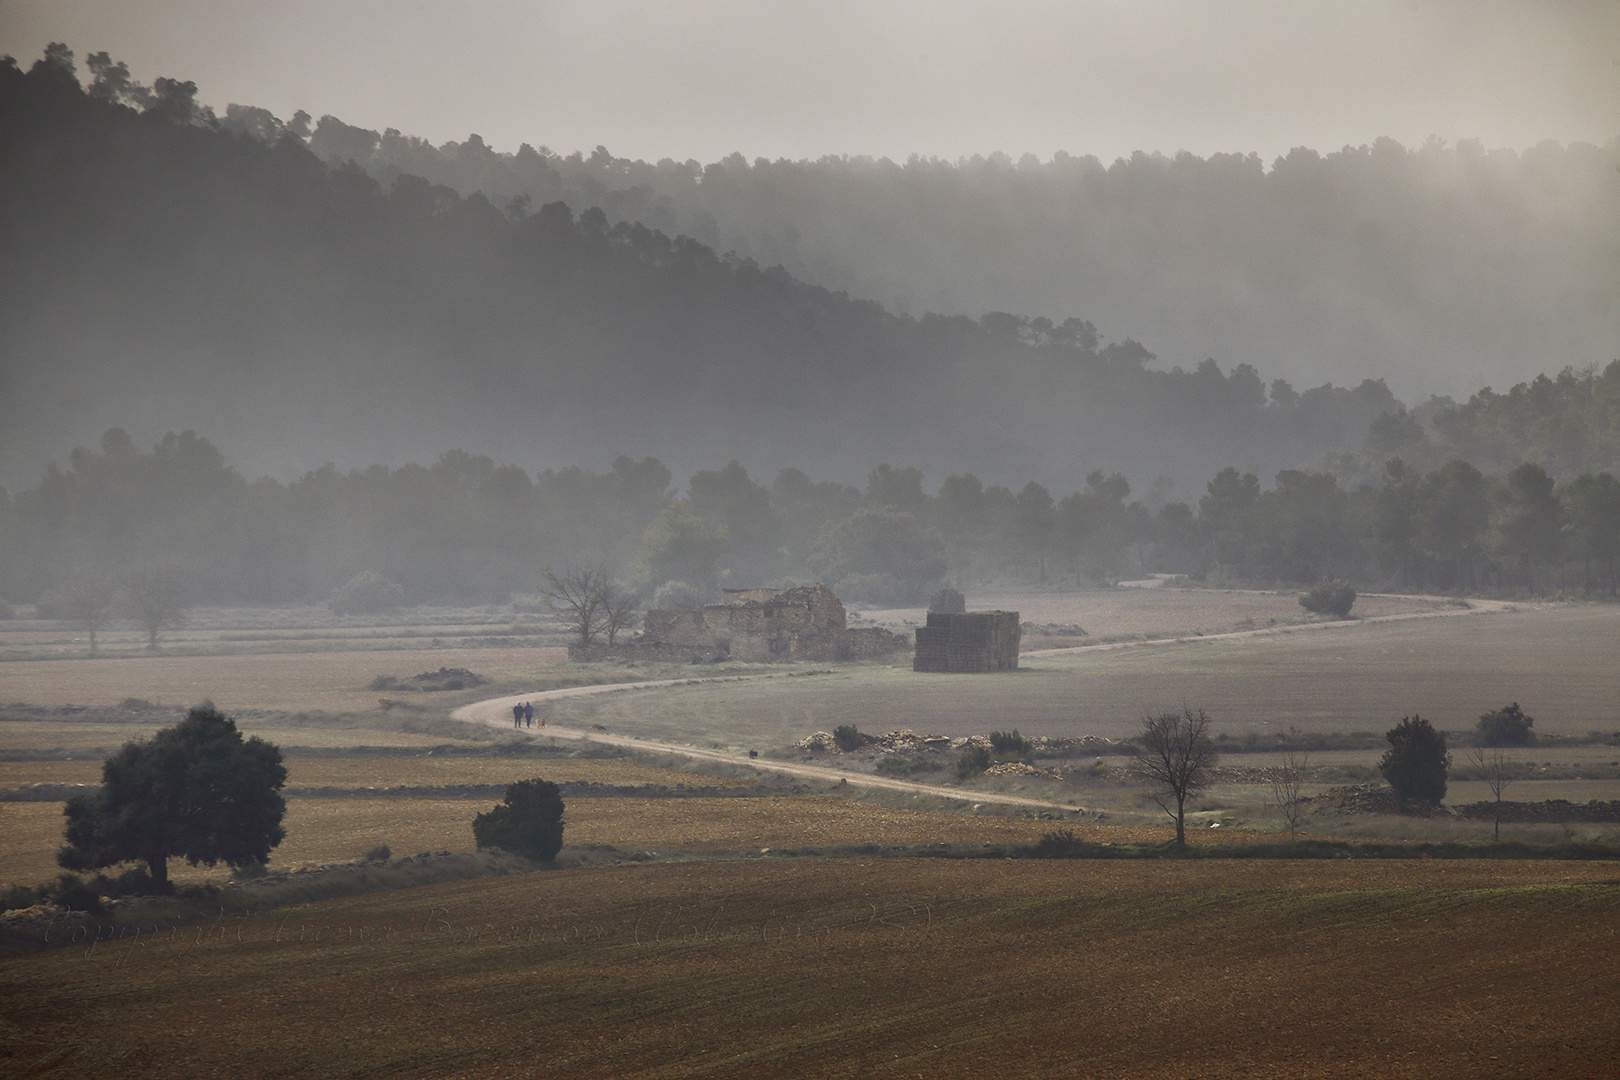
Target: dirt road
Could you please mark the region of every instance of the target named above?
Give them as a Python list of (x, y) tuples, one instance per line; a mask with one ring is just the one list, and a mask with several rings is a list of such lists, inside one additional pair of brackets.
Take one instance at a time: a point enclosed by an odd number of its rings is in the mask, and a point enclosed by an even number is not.
[[(988, 792), (966, 792), (959, 788), (917, 783), (832, 767), (749, 757), (743, 754), (636, 738), (607, 732), (548, 726), (532, 730), (553, 738), (587, 741), (643, 752), (679, 755), (694, 760), (718, 762), (833, 785), (845, 783), (853, 786), (932, 796), (969, 804), (997, 804), (1047, 811), (1084, 812), (1083, 806)], [(569, 688), (490, 699), (464, 706), (452, 712), (453, 719), (499, 727), (510, 727), (512, 705), (521, 702), (540, 703), (561, 698), (613, 692), (628, 692), (672, 686), (757, 679), (800, 677), (778, 672), (754, 675), (654, 681)]]
[[(965, 803), (1008, 805), (1038, 810), (1084, 812), (1084, 806), (989, 792), (966, 792), (959, 788), (919, 783), (819, 765), (773, 761), (736, 753), (631, 737), (605, 732), (550, 726), (537, 730), (552, 738), (590, 741), (642, 752), (672, 754), (695, 760), (713, 761), (808, 780), (944, 798)], [(545, 701), (607, 693), (627, 693), (681, 685), (762, 679), (806, 677), (785, 672), (663, 680), (575, 687), (493, 698), (463, 706), (452, 713), (453, 719), (499, 727), (510, 726), (512, 705), (521, 702), (541, 703)], [(1222, 633), (1029, 651), (1023, 656), (1045, 656), (1094, 650), (1099, 651), (1339, 628), (1411, 619), (1438, 618), (1511, 609), (1513, 605), (1501, 601), (1471, 600), (1471, 607), (1384, 616), (1360, 621), (1309, 623)]]

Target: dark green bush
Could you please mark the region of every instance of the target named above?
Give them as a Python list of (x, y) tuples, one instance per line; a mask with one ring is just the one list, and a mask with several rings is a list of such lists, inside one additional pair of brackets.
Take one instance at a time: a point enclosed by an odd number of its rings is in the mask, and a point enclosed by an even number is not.
[(833, 733), (835, 743), (839, 750), (847, 752), (857, 750), (871, 741), (869, 737), (860, 732), (854, 724), (845, 724), (836, 726)]
[(991, 750), (997, 758), (1005, 760), (1031, 760), (1033, 756), (1033, 745), (1015, 729), (1010, 732), (992, 731), (990, 735)]
[(1347, 618), (1357, 596), (1357, 590), (1345, 581), (1325, 579), (1309, 591), (1299, 597), (1299, 603), (1309, 611), (1315, 614), (1328, 614), (1340, 618)]
[(988, 747), (977, 745), (970, 745), (964, 749), (957, 761), (957, 775), (959, 779), (965, 780), (982, 773), (992, 765), (991, 753)]
[(1481, 715), (1476, 728), (1476, 744), (1485, 747), (1525, 746), (1535, 743), (1534, 719), (1524, 713), (1516, 701), (1508, 706), (1491, 711)]
[(102, 909), (99, 897), (90, 884), (75, 875), (65, 873), (60, 875), (55, 883), (49, 889), (50, 898), (73, 911), (98, 912)]
[(509, 785), (502, 803), (487, 812), (478, 814), (472, 823), (477, 848), (495, 847), (539, 861), (549, 862), (555, 858), (562, 845), (564, 804), (557, 784), (536, 778)]
[(383, 844), (369, 850), (364, 854), (364, 858), (368, 861), (385, 861), (391, 858), (392, 853), (389, 845)]
[(946, 613), (964, 613), (966, 609), (965, 595), (953, 587), (946, 586), (934, 591), (930, 599), (928, 608), (929, 612)]
[(28, 908), (45, 899), (45, 889), (21, 885), (13, 885), (0, 893), (0, 912)]
[(1415, 714), (1385, 733), (1390, 746), (1379, 762), (1379, 770), (1394, 791), (1398, 805), (1403, 809), (1410, 803), (1414, 802), (1437, 806), (1444, 799), (1451, 757), (1447, 750), (1445, 733), (1437, 730), (1426, 720)]

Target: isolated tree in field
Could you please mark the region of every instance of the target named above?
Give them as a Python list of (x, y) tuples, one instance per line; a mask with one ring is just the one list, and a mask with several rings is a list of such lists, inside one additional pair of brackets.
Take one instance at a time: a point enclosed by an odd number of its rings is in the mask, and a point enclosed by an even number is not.
[(118, 599), (117, 583), (104, 575), (91, 571), (83, 571), (72, 576), (51, 598), (62, 617), (85, 629), (88, 635), (90, 656), (97, 655), (97, 635), (111, 617)]
[(1357, 590), (1345, 581), (1325, 579), (1309, 591), (1299, 597), (1299, 603), (1313, 614), (1329, 614), (1341, 619), (1347, 618), (1357, 596)]
[(191, 590), (188, 576), (179, 566), (160, 565), (128, 572), (123, 578), (124, 589), (122, 602), (127, 614), (148, 632), (148, 649), (158, 649), (158, 634), (165, 629), (177, 629), (184, 625), (185, 617), (191, 606)]
[(141, 742), (130, 742), (104, 763), (102, 788), (95, 796), (77, 796), (65, 805), (67, 844), (57, 853), (60, 866), (85, 871), (128, 861), (145, 861), (155, 887), (167, 890), (167, 859), (184, 856), (191, 865), (225, 863), (234, 868), (265, 861), (286, 834), (281, 824), (286, 805), (279, 792), (287, 777), (278, 748), (256, 737), (244, 740), (234, 723), (207, 702), (190, 710), (184, 721)]
[(552, 861), (562, 846), (564, 804), (557, 784), (536, 778), (508, 785), (502, 803), (475, 817), (472, 827), (478, 849), (495, 847), (539, 861)]
[(928, 607), (928, 612), (941, 613), (964, 613), (966, 609), (965, 595), (953, 587), (946, 586), (935, 590), (930, 599)]
[(547, 567), (542, 572), (543, 582), (539, 590), (540, 599), (577, 638), (582, 645), (592, 645), (599, 635), (607, 634), (610, 645), (618, 633), (631, 624), (637, 609), (633, 595), (619, 588), (598, 564), (585, 562), (563, 572)]
[(1209, 733), (1210, 721), (1206, 713), (1185, 708), (1180, 712), (1169, 712), (1144, 717), (1142, 730), (1136, 737), (1135, 765), (1146, 774), (1151, 786), (1147, 796), (1176, 821), (1176, 844), (1185, 846), (1185, 804), (1207, 787), (1218, 756)]
[(1480, 715), (1477, 726), (1475, 741), (1478, 746), (1487, 747), (1524, 746), (1534, 743), (1533, 718), (1525, 714), (1516, 701), (1507, 706)]
[(1499, 841), (1503, 794), (1511, 783), (1519, 777), (1519, 765), (1507, 758), (1500, 746), (1477, 745), (1468, 749), (1468, 757), (1493, 795), (1494, 813), (1493, 844)]
[(1300, 746), (1298, 729), (1290, 727), (1288, 741), (1282, 753), (1281, 764), (1269, 770), (1269, 780), (1273, 802), (1278, 808), (1289, 828), (1291, 840), (1295, 839), (1306, 812), (1306, 801), (1303, 796), (1304, 777), (1309, 761), (1309, 752)]
[(1445, 796), (1451, 757), (1447, 749), (1445, 733), (1437, 730), (1426, 720), (1415, 714), (1406, 718), (1385, 734), (1391, 745), (1380, 760), (1379, 770), (1392, 787), (1399, 807), (1404, 810), (1410, 803), (1438, 806)]

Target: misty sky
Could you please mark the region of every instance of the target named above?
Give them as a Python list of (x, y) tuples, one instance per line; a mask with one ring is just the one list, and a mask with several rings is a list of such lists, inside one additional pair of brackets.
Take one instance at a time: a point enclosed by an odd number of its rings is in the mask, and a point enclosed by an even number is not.
[(145, 83), (163, 74), (196, 80), (204, 103), (254, 103), (287, 118), (298, 108), (372, 128), (392, 127), (439, 142), (476, 132), (500, 151), (525, 141), (565, 153), (602, 144), (621, 157), (715, 160), (737, 150), (750, 159), (844, 154), (956, 157), (988, 152), (1094, 154), (1106, 161), (1133, 151), (1258, 152), (1267, 160), (1299, 144), (1326, 151), (1388, 135), (1414, 147), (1430, 135), (1520, 149), (1545, 139), (1602, 143), (1620, 134), (1620, 4), (1612, 0), (1077, 0), (1001, 3), (714, 0), (631, 2), (299, 0), (0, 0), (0, 50), (29, 63), (50, 40), (66, 41), (80, 56), (107, 49)]

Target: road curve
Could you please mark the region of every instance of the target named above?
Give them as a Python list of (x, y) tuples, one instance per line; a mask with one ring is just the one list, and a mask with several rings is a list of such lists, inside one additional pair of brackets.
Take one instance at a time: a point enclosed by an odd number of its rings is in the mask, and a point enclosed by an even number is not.
[[(642, 752), (678, 755), (694, 760), (722, 763), (834, 785), (844, 783), (859, 787), (938, 797), (969, 804), (994, 804), (1049, 811), (1084, 812), (1086, 808), (1072, 803), (1062, 803), (992, 792), (966, 792), (959, 788), (913, 782), (825, 766), (748, 757), (743, 754), (644, 739), (598, 731), (548, 725), (533, 731), (553, 738), (586, 741)], [(679, 679), (575, 687), (495, 698), (466, 705), (451, 712), (452, 719), (503, 728), (511, 725), (511, 706), (520, 702), (540, 703), (561, 698), (662, 687), (754, 679), (795, 677), (783, 672), (748, 675)]]
[[(992, 792), (967, 792), (959, 788), (919, 783), (819, 765), (751, 758), (743, 754), (547, 724), (536, 731), (553, 738), (587, 741), (643, 752), (676, 755), (695, 760), (716, 762), (815, 781), (937, 797), (965, 803), (1005, 805), (1040, 810), (1085, 812), (1087, 807)], [(657, 680), (572, 687), (488, 699), (463, 706), (451, 712), (452, 719), (503, 728), (511, 724), (511, 707), (518, 702), (538, 703), (566, 698), (695, 684), (804, 676), (785, 672)], [(1361, 620), (1307, 623), (1203, 635), (1194, 635), (1030, 651), (1020, 654), (1028, 658), (1091, 651), (1104, 651), (1348, 627), (1414, 619), (1437, 618), (1511, 609), (1516, 605), (1504, 601), (1470, 600), (1471, 607), (1380, 616)]]

